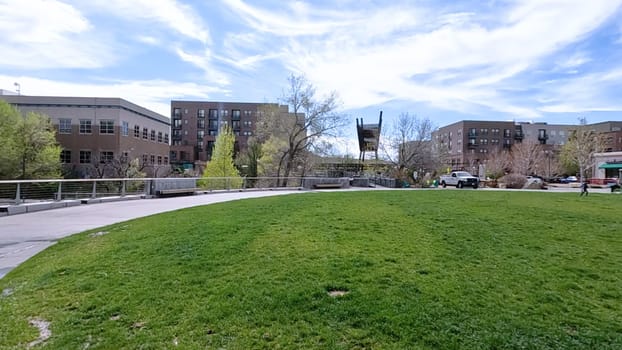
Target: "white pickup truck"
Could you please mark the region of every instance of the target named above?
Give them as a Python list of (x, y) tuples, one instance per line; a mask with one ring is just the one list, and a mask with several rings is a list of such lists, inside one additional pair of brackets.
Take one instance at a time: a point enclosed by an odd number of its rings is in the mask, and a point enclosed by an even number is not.
[(440, 175), (440, 186), (445, 187), (448, 185), (452, 186), (456, 186), (457, 188), (461, 188), (465, 186), (469, 186), (477, 189), (479, 185), (479, 179), (476, 177), (465, 171), (454, 171), (447, 175)]

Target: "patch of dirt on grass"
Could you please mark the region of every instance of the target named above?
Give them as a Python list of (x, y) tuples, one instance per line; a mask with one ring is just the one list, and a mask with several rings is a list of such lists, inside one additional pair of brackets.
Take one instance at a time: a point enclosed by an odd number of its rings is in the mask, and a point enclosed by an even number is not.
[(331, 290), (327, 292), (329, 296), (334, 297), (340, 297), (344, 296), (349, 293), (349, 291), (343, 290)]
[(39, 337), (35, 340), (27, 344), (27, 348), (31, 348), (40, 344), (44, 342), (51, 337), (51, 332), (49, 328), (50, 322), (41, 319), (35, 318), (29, 320), (29, 324), (34, 327), (36, 327), (39, 331)]
[(91, 237), (97, 237), (102, 236), (108, 233), (107, 231), (100, 231), (98, 232), (92, 233), (88, 236)]
[(7, 297), (13, 294), (14, 290), (11, 288), (7, 288), (3, 290), (1, 294), (2, 297)]

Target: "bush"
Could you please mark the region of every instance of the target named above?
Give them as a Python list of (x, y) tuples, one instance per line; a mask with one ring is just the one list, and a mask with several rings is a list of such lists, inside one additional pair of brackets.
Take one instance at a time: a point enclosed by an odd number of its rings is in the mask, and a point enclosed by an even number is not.
[(500, 184), (501, 183), (505, 183), (506, 187), (506, 188), (517, 189), (521, 189), (526, 184), (527, 180), (526, 176), (519, 174), (508, 174), (499, 179)]

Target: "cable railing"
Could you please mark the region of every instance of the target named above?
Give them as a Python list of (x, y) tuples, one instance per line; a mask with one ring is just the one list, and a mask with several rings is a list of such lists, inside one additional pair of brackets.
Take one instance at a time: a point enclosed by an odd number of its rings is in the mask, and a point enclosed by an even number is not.
[(0, 205), (11, 205), (49, 201), (57, 202), (71, 200), (90, 200), (99, 198), (136, 196), (148, 198), (168, 194), (220, 191), (265, 190), (270, 189), (290, 189), (317, 188), (317, 184), (337, 184), (343, 188), (349, 187), (352, 179), (346, 178), (300, 177), (211, 177), (209, 178), (115, 178), (93, 179), (56, 179), (34, 180), (6, 180), (0, 181)]

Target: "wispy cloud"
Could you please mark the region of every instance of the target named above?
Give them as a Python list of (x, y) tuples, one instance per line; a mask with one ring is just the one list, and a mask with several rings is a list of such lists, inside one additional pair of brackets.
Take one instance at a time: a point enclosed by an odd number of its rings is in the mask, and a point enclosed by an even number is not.
[(0, 53), (0, 66), (22, 69), (67, 68), (97, 68), (112, 64), (117, 58), (115, 54), (107, 49), (106, 37), (95, 33), (91, 22), (76, 8), (68, 4), (54, 0), (1, 0), (0, 5)]
[(83, 6), (96, 7), (97, 10), (112, 14), (118, 17), (121, 17), (129, 21), (140, 22), (146, 21), (160, 24), (184, 37), (198, 41), (204, 44), (208, 44), (211, 42), (210, 31), (201, 18), (193, 8), (179, 1), (173, 0), (92, 0)]
[[(513, 80), (531, 74), (530, 70), (549, 60), (562, 48), (585, 37), (618, 11), (621, 2), (608, 0), (581, 1), (532, 0), (500, 6), (494, 14), (439, 9), (400, 4), (379, 9), (373, 7), (342, 13), (306, 5), (300, 9), (286, 8), (276, 12), (250, 5), (240, 0), (225, 0), (226, 4), (240, 13), (250, 27), (281, 39), (283, 64), (291, 70), (304, 73), (322, 90), (336, 90), (340, 92), (347, 108), (357, 108), (398, 99), (406, 99), (468, 113), (480, 111), (485, 108), (509, 114), (517, 113), (535, 118), (541, 114), (537, 104), (504, 97), (502, 91), (514, 89)], [(578, 66), (588, 61), (588, 55), (578, 55), (560, 62), (567, 67)], [(436, 82), (432, 79), (418, 80), (421, 75), (452, 75), (451, 84)]]

